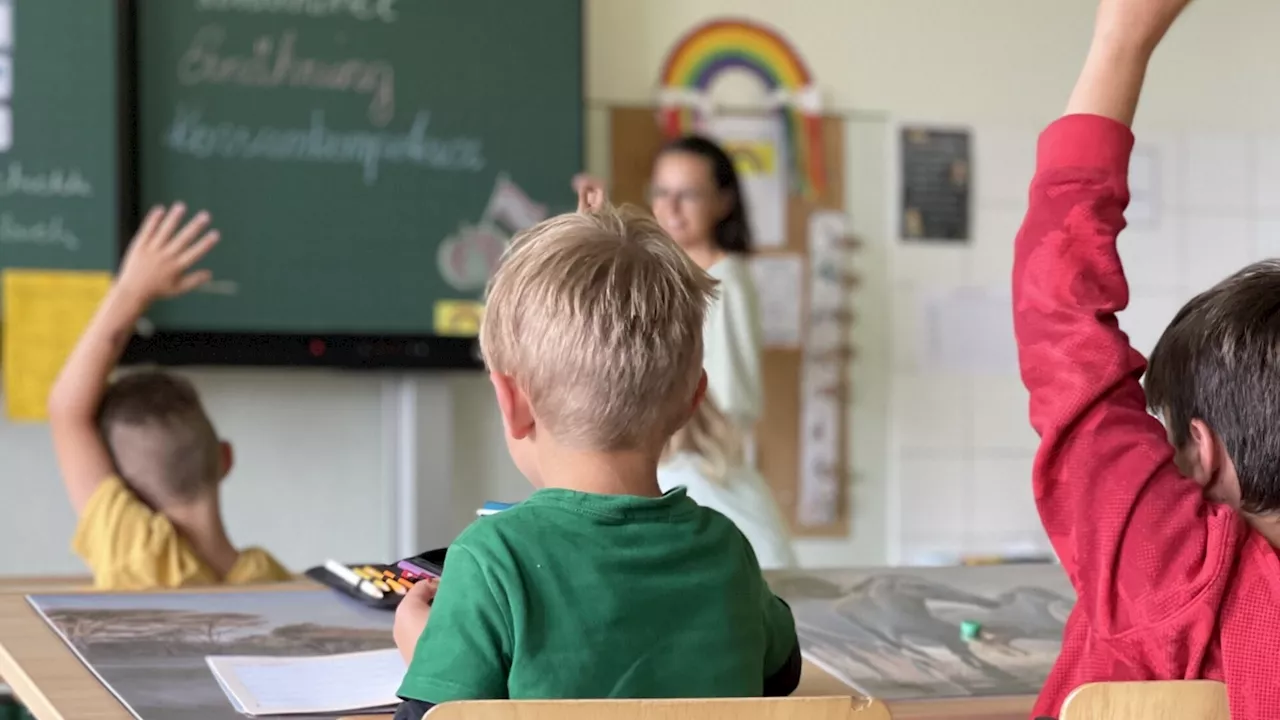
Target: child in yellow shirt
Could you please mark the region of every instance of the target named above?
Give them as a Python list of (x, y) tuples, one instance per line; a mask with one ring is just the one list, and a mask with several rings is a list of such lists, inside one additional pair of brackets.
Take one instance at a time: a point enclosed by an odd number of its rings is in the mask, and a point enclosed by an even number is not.
[(220, 237), (209, 228), (210, 217), (202, 211), (181, 227), (185, 209), (181, 204), (149, 212), (127, 252), (118, 277), (60, 373), (49, 397), (49, 419), (57, 458), (67, 491), (80, 520), (71, 545), (93, 572), (96, 588), (116, 590), (139, 590), (221, 583), (237, 584), (282, 581), (291, 576), (269, 553), (257, 548), (238, 550), (228, 539), (219, 509), (219, 484), (231, 468), (231, 447), (218, 437), (194, 389), (187, 381), (161, 372), (140, 372), (107, 382), (142, 314), (154, 300), (186, 293), (211, 279), (208, 271), (190, 271)]

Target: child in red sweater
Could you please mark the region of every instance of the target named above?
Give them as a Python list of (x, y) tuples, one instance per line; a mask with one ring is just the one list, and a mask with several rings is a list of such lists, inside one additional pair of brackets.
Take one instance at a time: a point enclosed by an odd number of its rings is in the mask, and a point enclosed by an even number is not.
[[(1093, 44), (1065, 114), (1042, 134), (1028, 213), (1017, 239), (1013, 280), (1016, 330), (1023, 380), (1030, 392), (1031, 422), (1042, 438), (1033, 473), (1037, 504), (1046, 529), (1079, 597), (1066, 626), (1062, 653), (1035, 706), (1037, 716), (1056, 716), (1066, 696), (1079, 685), (1095, 681), (1198, 679), (1225, 681), (1234, 720), (1277, 720), (1280, 706), (1280, 492), (1280, 261), (1253, 264), (1188, 302), (1167, 328), (1147, 364), (1117, 326), (1115, 314), (1127, 306), (1128, 289), (1115, 244), (1129, 197), (1127, 174), (1133, 139), (1130, 128), (1150, 55), (1189, 0), (1101, 0)], [(1147, 368), (1146, 394), (1138, 380)]]

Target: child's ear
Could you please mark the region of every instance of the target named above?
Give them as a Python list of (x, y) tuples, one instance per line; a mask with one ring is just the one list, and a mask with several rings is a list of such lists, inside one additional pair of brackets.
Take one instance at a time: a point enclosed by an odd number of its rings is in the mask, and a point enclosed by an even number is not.
[(1198, 484), (1204, 487), (1211, 481), (1221, 465), (1222, 459), (1217, 436), (1205, 422), (1199, 419), (1193, 419), (1190, 424), (1190, 431), (1188, 435), (1187, 447), (1183, 449), (1184, 462), (1188, 467), (1182, 469), (1188, 475)]
[(232, 469), (234, 462), (234, 452), (231, 444), (225, 440), (219, 442), (219, 481), (225, 479)]
[(705, 398), (707, 386), (707, 376), (705, 370), (701, 370), (699, 381), (697, 385), (689, 412), (691, 417), (696, 411)]
[(513, 377), (491, 371), (490, 378), (494, 388), (506, 431), (514, 440), (520, 440), (532, 435), (536, 422), (526, 396)]

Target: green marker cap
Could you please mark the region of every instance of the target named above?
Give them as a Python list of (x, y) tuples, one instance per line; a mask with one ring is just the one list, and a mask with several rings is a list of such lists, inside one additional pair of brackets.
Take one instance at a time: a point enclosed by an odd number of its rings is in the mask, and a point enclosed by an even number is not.
[(981, 632), (981, 624), (974, 621), (962, 621), (960, 628), (960, 635), (963, 640), (970, 641), (978, 639)]

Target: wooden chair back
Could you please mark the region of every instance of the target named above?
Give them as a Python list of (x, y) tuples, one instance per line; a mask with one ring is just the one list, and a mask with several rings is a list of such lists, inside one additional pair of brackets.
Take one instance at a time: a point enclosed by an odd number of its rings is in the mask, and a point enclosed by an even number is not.
[(1230, 720), (1225, 685), (1215, 681), (1161, 681), (1157, 682), (1119, 682), (1088, 684), (1074, 690), (1064, 702), (1059, 720)]
[(798, 697), (773, 699), (600, 700), (514, 701), (466, 701), (439, 705), (427, 713), (424, 720), (892, 720), (889, 711), (882, 702), (863, 698), (841, 697)]

